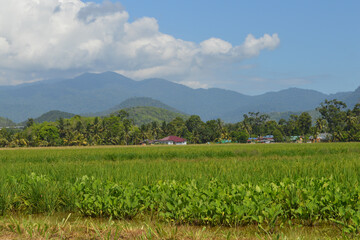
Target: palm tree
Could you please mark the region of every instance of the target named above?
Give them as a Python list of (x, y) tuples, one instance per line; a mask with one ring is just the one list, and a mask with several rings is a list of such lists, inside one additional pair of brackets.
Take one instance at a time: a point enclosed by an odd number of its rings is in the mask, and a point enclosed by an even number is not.
[(316, 128), (318, 133), (322, 133), (324, 130), (326, 126), (326, 120), (322, 119), (320, 119), (320, 118), (316, 120), (315, 126)]
[(159, 125), (158, 122), (155, 121), (151, 123), (151, 132), (154, 139), (157, 139), (161, 130)]

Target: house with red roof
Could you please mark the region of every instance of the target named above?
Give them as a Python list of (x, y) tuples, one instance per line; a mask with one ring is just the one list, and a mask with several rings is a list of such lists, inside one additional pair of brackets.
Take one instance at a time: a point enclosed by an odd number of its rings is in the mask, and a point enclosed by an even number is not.
[(156, 141), (160, 142), (158, 143), (172, 145), (174, 144), (177, 145), (185, 145), (187, 144), (187, 140), (176, 136), (169, 136), (164, 138)]

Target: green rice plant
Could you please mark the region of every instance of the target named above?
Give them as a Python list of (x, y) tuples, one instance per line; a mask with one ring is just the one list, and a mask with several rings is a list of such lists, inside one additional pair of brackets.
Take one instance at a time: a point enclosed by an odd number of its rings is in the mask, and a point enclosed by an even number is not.
[(8, 207), (7, 204), (7, 198), (6, 194), (7, 190), (6, 188), (8, 187), (4, 184), (0, 184), (0, 216), (3, 216), (5, 213)]
[(81, 213), (85, 216), (98, 217), (113, 217), (119, 219), (131, 219), (143, 216), (148, 216), (167, 222), (182, 224), (241, 226), (256, 224), (269, 234), (283, 224), (298, 224), (312, 226), (317, 224), (334, 222), (349, 232), (358, 232), (359, 193), (360, 167), (360, 143), (338, 143), (336, 144), (302, 144), (244, 145), (240, 144), (203, 146), (125, 147), (30, 149), (4, 150), (0, 152), (0, 214), (5, 215), (14, 213), (33, 214), (37, 213), (52, 214), (59, 212)]
[(63, 200), (67, 197), (64, 193), (64, 187), (66, 187), (66, 184), (61, 185), (59, 183), (50, 179), (44, 175), (37, 175), (33, 172), (32, 174), (23, 176), (19, 178), (12, 177), (8, 179), (7, 186), (9, 198), (9, 211), (17, 211), (29, 213), (33, 214), (36, 213), (46, 213), (51, 214), (59, 210), (64, 208), (69, 202)]

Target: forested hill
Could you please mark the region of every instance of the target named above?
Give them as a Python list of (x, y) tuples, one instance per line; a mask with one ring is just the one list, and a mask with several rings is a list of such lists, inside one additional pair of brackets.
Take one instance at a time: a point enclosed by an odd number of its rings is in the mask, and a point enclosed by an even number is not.
[(39, 117), (34, 119), (34, 122), (38, 123), (49, 122), (54, 122), (60, 119), (60, 118), (69, 119), (75, 116), (76, 115), (71, 113), (59, 111), (57, 110), (52, 110), (54, 111), (50, 111), (44, 114)]
[(199, 115), (203, 120), (207, 120), (220, 118), (227, 122), (238, 122), (245, 112), (262, 112), (266, 113), (292, 111), (296, 112), (314, 109), (326, 99), (336, 99), (344, 101), (351, 107), (360, 100), (360, 90), (344, 93), (328, 95), (315, 91), (295, 88), (253, 96), (245, 95), (234, 91), (215, 88), (205, 89), (193, 89), (180, 84), (161, 79), (148, 79), (141, 81), (135, 81), (119, 74), (111, 72), (97, 74), (84, 74), (73, 79), (51, 80), (11, 87), (0, 87), (0, 116), (6, 117), (16, 122), (20, 122), (30, 118), (34, 118), (48, 111), (55, 109), (65, 112), (80, 114), (104, 111), (130, 98), (137, 97), (145, 97), (160, 101), (177, 110), (190, 115)]
[(14, 122), (9, 119), (1, 117), (0, 118), (0, 128), (14, 126), (16, 125)]
[(182, 112), (174, 108), (167, 105), (160, 101), (151, 98), (145, 97), (133, 97), (135, 98), (130, 98), (115, 106), (107, 110), (97, 113), (93, 114), (89, 114), (91, 115), (102, 116), (107, 115), (116, 111), (123, 109), (125, 109), (137, 107), (154, 107), (168, 110), (169, 111), (176, 113), (182, 113)]
[[(189, 116), (185, 114), (180, 113), (161, 108), (149, 106), (140, 106), (136, 107), (123, 108), (101, 115), (97, 115), (95, 116), (103, 117), (107, 116), (111, 114), (117, 114), (118, 110), (124, 110), (129, 114), (128, 119), (133, 120), (135, 125), (139, 126), (143, 124), (147, 124), (152, 122), (156, 122), (160, 123), (164, 121), (169, 122), (178, 117), (179, 117), (185, 120), (189, 118)], [(55, 122), (61, 118), (65, 119), (69, 119), (75, 116), (75, 114), (54, 110), (46, 113), (37, 118), (33, 119), (35, 123), (51, 122)], [(19, 124), (25, 126), (27, 121), (26, 121)], [(8, 119), (9, 123), (15, 124)], [(1, 124), (1, 117), (0, 122)]]
[(179, 113), (170, 111), (169, 110), (156, 107), (146, 106), (142, 106), (138, 107), (134, 107), (122, 109), (125, 110), (129, 115), (129, 119), (133, 120), (135, 125), (139, 126), (153, 122), (157, 122), (160, 123), (165, 121), (167, 123), (178, 117), (179, 117), (185, 120), (189, 118), (189, 116), (184, 114)]

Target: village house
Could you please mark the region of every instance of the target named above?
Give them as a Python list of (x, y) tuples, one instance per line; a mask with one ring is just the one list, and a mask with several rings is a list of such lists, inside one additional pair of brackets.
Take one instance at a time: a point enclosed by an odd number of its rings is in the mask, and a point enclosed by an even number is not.
[(332, 134), (328, 133), (319, 133), (317, 137), (319, 140), (319, 142), (327, 142), (331, 140), (332, 136)]
[(274, 136), (272, 135), (268, 135), (261, 137), (261, 136), (257, 138), (248, 138), (248, 143), (272, 143), (276, 142), (274, 140)]
[(185, 145), (187, 144), (187, 140), (176, 136), (169, 136), (164, 138), (156, 141), (159, 142), (157, 143), (163, 144), (174, 145), (172, 144), (179, 145)]

